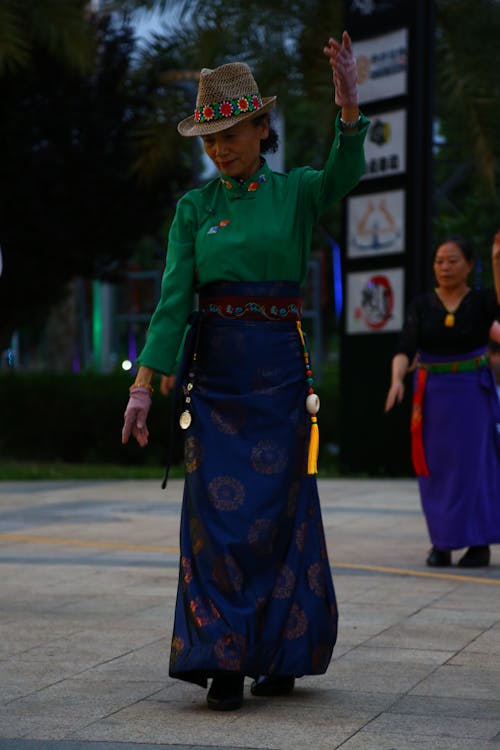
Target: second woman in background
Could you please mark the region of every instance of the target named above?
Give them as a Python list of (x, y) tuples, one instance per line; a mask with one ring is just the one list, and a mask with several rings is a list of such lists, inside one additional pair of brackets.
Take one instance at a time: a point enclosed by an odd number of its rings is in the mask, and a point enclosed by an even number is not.
[(468, 548), (457, 564), (462, 567), (486, 567), (490, 561), (490, 544), (500, 543), (500, 408), (492, 372), (488, 365), (487, 350), (491, 326), (500, 313), (500, 232), (494, 236), (492, 255), (495, 289), (475, 290), (468, 285), (468, 278), (473, 266), (472, 250), (464, 239), (455, 236), (445, 240), (435, 249), (433, 268), (437, 284), (433, 291), (416, 298), (410, 305), (397, 352), (392, 362), (392, 379), (385, 406), (386, 412), (402, 399), (404, 392), (403, 380), (415, 355), (417, 364), (415, 375), (411, 429), (413, 463), (418, 479), (422, 504), (432, 545), (427, 561), (429, 566), (449, 566), (452, 562), (452, 549)]

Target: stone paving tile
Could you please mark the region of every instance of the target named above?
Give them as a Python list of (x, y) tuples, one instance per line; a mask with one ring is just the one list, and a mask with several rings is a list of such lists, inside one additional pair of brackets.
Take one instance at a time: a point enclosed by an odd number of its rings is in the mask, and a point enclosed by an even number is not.
[[(24, 516), (24, 535), (68, 540), (68, 544), (18, 543), (0, 540), (2, 637), (0, 644), (0, 750), (3, 739), (47, 740), (47, 747), (10, 747), (6, 750), (141, 750), (141, 743), (178, 750), (215, 749), (293, 750), (315, 745), (315, 750), (493, 750), (500, 745), (500, 586), (480, 583), (486, 579), (500, 579), (499, 550), (493, 549), (494, 566), (468, 574), (450, 567), (442, 577), (424, 566), (428, 545), (415, 482), (408, 480), (330, 480), (319, 483), (340, 611), (339, 640), (327, 675), (302, 678), (291, 698), (271, 700), (252, 698), (247, 680), (244, 709), (225, 715), (207, 710), (205, 690), (168, 678), (168, 656), (177, 581), (177, 553), (154, 552), (140, 547), (177, 545), (182, 482), (172, 482), (163, 494), (157, 482), (10, 483), (0, 483), (0, 522), (6, 510), (9, 523)], [(96, 542), (97, 546), (76, 546), (77, 541)], [(122, 548), (105, 547), (110, 542), (123, 544)], [(65, 749), (63, 740), (78, 743)]]
[(392, 693), (396, 696), (409, 691), (417, 686), (431, 674), (436, 667), (434, 665), (394, 661), (390, 662), (366, 662), (356, 657), (356, 652), (350, 652), (334, 663), (334, 669), (329, 671), (326, 679), (328, 686), (336, 689), (355, 692), (361, 690), (372, 692)]
[[(485, 610), (476, 611), (442, 606), (442, 599), (438, 604), (432, 605), (426, 608), (424, 612), (419, 612), (412, 616), (412, 623), (418, 624), (421, 623), (423, 628), (427, 627), (431, 628), (437, 625), (442, 625), (454, 630), (457, 626), (482, 631), (491, 627), (499, 623), (500, 618), (498, 612)], [(500, 630), (498, 634), (500, 638)]]
[(108, 739), (123, 740), (125, 727), (128, 732), (128, 741), (169, 742), (173, 745), (206, 744), (217, 747), (246, 747), (250, 745), (255, 748), (281, 748), (288, 750), (301, 750), (310, 744), (321, 750), (329, 750), (341, 744), (360, 727), (352, 719), (335, 716), (333, 712), (326, 711), (324, 705), (304, 705), (297, 701), (285, 703), (265, 702), (249, 698), (243, 710), (229, 716), (209, 711), (203, 703), (167, 703), (151, 700), (129, 708), (78, 733), (78, 739), (104, 740)]
[(455, 666), (450, 664), (440, 667), (414, 687), (411, 693), (416, 695), (437, 696), (435, 697), (450, 696), (457, 698), (483, 699), (487, 701), (500, 700), (500, 672), (497, 663), (493, 669), (481, 666)]
[(500, 720), (482, 718), (480, 719), (441, 716), (425, 714), (421, 715), (414, 715), (402, 714), (392, 711), (377, 717), (370, 723), (369, 731), (382, 734), (389, 733), (411, 736), (419, 735), (424, 737), (439, 738), (437, 737), (448, 738), (452, 737), (462, 740), (468, 738), (471, 742), (478, 739), (487, 740), (492, 740), (500, 736)]
[(152, 681), (142, 682), (98, 680), (92, 679), (86, 681), (67, 679), (12, 702), (7, 706), (0, 707), (0, 733), (11, 737), (13, 727), (23, 735), (28, 734), (36, 738), (53, 737), (61, 740), (69, 733), (145, 699), (161, 689), (162, 685)]
[[(44, 740), (35, 740), (5, 739), (0, 741), (0, 750), (168, 750), (173, 746), (169, 745), (159, 744), (128, 743), (130, 742), (118, 743), (114, 742), (111, 749), (109, 743), (105, 742), (94, 742), (63, 740), (56, 741)], [(176, 745), (175, 750), (218, 750), (212, 746), (191, 745), (187, 746)], [(253, 748), (231, 748), (225, 747), (224, 750), (256, 750)]]
[(449, 660), (448, 664), (453, 667), (476, 668), (487, 671), (498, 673), (498, 677), (500, 682), (500, 660), (497, 652), (483, 651), (474, 648), (475, 644), (471, 644), (470, 649), (465, 649)]
[(500, 700), (491, 700), (468, 698), (459, 698), (435, 696), (423, 696), (412, 694), (403, 696), (394, 702), (388, 710), (401, 714), (416, 714), (420, 716), (436, 717), (447, 717), (478, 720), (482, 719), (500, 721)]
[(452, 627), (444, 623), (435, 623), (424, 625), (424, 618), (417, 618), (410, 617), (405, 621), (389, 628), (379, 635), (375, 636), (371, 641), (372, 645), (383, 646), (393, 646), (397, 648), (408, 648), (446, 650), (457, 651), (472, 643), (481, 633), (481, 629), (456, 624)]
[[(472, 613), (473, 616), (483, 612), (494, 615), (500, 620), (500, 586), (482, 586), (472, 582), (467, 582), (455, 587), (452, 591), (440, 599), (439, 604), (440, 608), (448, 608), (467, 613)], [(484, 571), (476, 571), (476, 575), (480, 577), (498, 579), (500, 568), (500, 560), (498, 565)]]
[(484, 654), (494, 658), (495, 662), (500, 665), (500, 626), (497, 625), (482, 633), (460, 653), (464, 654)]
[(384, 607), (376, 607), (361, 601), (345, 603), (340, 612), (339, 623), (339, 627), (355, 627), (363, 630), (368, 633), (377, 633), (386, 629), (391, 626), (400, 622), (409, 616), (413, 614), (415, 608), (402, 605), (393, 605), (385, 602)]
[(366, 588), (347, 600), (351, 603), (359, 602), (365, 605), (371, 605), (378, 608), (389, 606), (406, 607), (415, 613), (437, 601), (442, 602), (444, 597), (457, 588), (457, 582), (448, 580), (422, 578), (407, 576), (388, 575), (382, 576), (365, 573)]
[[(485, 740), (458, 739), (454, 737), (430, 737), (418, 734), (410, 735), (406, 734), (373, 732), (364, 730), (348, 740), (341, 746), (342, 750), (497, 750), (498, 743)], [(336, 750), (334, 745), (330, 750)]]
[[(372, 641), (368, 641), (367, 643), (351, 650), (345, 661), (352, 661), (353, 663), (370, 664), (374, 665), (395, 663), (404, 667), (404, 665), (425, 665), (431, 668), (449, 662), (455, 652), (453, 651), (446, 651), (384, 647), (386, 646), (379, 647), (372, 645)], [(336, 663), (334, 660), (332, 670), (333, 672), (336, 668)]]

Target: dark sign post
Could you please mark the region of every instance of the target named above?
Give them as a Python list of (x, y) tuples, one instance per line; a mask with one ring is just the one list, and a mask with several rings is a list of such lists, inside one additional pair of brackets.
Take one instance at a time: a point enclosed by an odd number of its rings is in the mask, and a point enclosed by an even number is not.
[(432, 217), (432, 138), (434, 25), (433, 0), (346, 0), (346, 27), (351, 36), (357, 61), (361, 110), (372, 120), (365, 147), (366, 171), (357, 188), (345, 201), (345, 231), (343, 253), (344, 310), (341, 343), (341, 468), (347, 472), (365, 472), (372, 474), (411, 475), (409, 432), (411, 379), (403, 405), (384, 415), (384, 403), (390, 380), (390, 364), (409, 300), (424, 289), (429, 278), (432, 237), (431, 229)]

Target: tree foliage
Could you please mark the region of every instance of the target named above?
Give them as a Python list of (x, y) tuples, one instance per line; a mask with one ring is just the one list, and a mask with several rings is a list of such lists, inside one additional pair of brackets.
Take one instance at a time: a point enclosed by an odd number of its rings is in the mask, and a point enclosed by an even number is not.
[(0, 92), (4, 114), (0, 121), (0, 142), (2, 146), (2, 169), (0, 173), (0, 240), (4, 262), (3, 276), (0, 280), (0, 349), (5, 347), (14, 329), (41, 320), (65, 293), (66, 285), (74, 276), (107, 277), (119, 271), (121, 263), (132, 255), (137, 241), (145, 235), (158, 235), (176, 196), (187, 184), (191, 171), (178, 162), (178, 149), (149, 182), (140, 181), (132, 168), (137, 158), (137, 122), (146, 116), (151, 105), (146, 81), (133, 84), (132, 58), (135, 43), (130, 27), (113, 25), (108, 17), (102, 17), (98, 23), (91, 20), (95, 52), (92, 67), (84, 74), (49, 54), (43, 45), (34, 43), (31, 50), (31, 62), (0, 78)]
[(489, 259), (492, 236), (498, 228), (500, 209), (500, 142), (498, 138), (498, 123), (500, 119), (500, 48), (498, 41), (500, 30), (500, 4), (494, 0), (437, 0), (436, 65), (436, 95), (435, 112), (442, 138), (435, 157), (436, 232), (438, 236), (461, 233), (471, 240), (485, 271), (485, 280), (489, 279)]
[(192, 113), (196, 87), (196, 75), (202, 67), (214, 67), (235, 60), (248, 62), (264, 95), (277, 94), (279, 106), (286, 115), (286, 161), (289, 166), (305, 163), (321, 164), (331, 139), (334, 109), (330, 70), (321, 50), (331, 34), (340, 35), (343, 3), (322, 0), (256, 0), (252, 3), (217, 0), (199, 0), (187, 23), (165, 28), (143, 52), (140, 62), (141, 72), (153, 77), (156, 72), (158, 85), (156, 108), (163, 116), (151, 122), (149, 147), (160, 150), (161, 139), (170, 137), (164, 125), (170, 118), (169, 113), (173, 104), (178, 119)]
[(65, 66), (82, 71), (88, 70), (91, 64), (94, 50), (94, 39), (89, 26), (86, 8), (88, 4), (82, 0), (12, 0), (2, 0), (0, 7), (0, 76), (27, 66), (34, 63), (34, 53), (41, 49)]
[[(193, 111), (199, 69), (239, 59), (249, 63), (264, 95), (276, 94), (285, 119), (287, 169), (299, 164), (321, 165), (331, 142), (334, 106), (330, 72), (321, 50), (328, 37), (342, 33), (343, 0), (171, 0), (101, 0), (101, 21), (97, 25), (87, 0), (2, 0), (0, 7), (0, 70), (2, 169), (0, 173), (0, 242), (4, 257), (4, 274), (0, 281), (0, 350), (16, 327), (41, 318), (60, 297), (73, 275), (100, 276), (116, 272), (144, 236), (159, 237), (177, 196), (198, 180), (202, 167), (196, 139), (179, 139), (175, 124)], [(495, 0), (437, 0), (436, 116), (443, 139), (435, 155), (436, 235), (458, 231), (468, 236), (486, 254), (499, 216), (498, 181), (499, 62), (500, 3)], [(166, 23), (149, 45), (138, 50), (128, 21), (140, 10), (167, 10)], [(332, 234), (341, 229), (338, 206), (325, 220)]]

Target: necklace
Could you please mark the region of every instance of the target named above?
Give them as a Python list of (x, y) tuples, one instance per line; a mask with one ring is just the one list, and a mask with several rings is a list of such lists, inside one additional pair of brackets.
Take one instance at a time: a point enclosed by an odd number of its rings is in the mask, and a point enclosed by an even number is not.
[(455, 305), (453, 309), (449, 309), (442, 298), (439, 292), (438, 288), (435, 288), (435, 292), (442, 305), (447, 313), (444, 319), (444, 325), (449, 328), (454, 327), (455, 323), (455, 314), (462, 301), (468, 292), (469, 291), (468, 287)]

